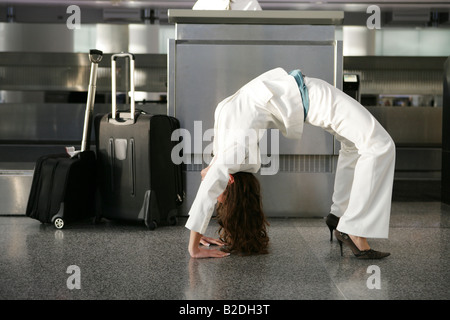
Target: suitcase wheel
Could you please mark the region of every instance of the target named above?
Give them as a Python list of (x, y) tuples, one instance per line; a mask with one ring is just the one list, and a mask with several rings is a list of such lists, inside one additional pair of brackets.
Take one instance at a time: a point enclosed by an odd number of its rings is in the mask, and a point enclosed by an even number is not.
[(95, 216), (92, 221), (94, 223), (92, 224), (97, 224), (101, 222), (102, 218), (103, 217), (97, 216)]
[(61, 218), (59, 217), (54, 220), (54, 224), (55, 228), (60, 229), (62, 229), (64, 226), (64, 220)]
[(173, 226), (177, 225), (178, 221), (177, 217), (175, 216), (171, 216), (168, 220), (170, 225)]
[(158, 226), (158, 225), (155, 220), (151, 221), (147, 224), (147, 227), (151, 230), (155, 230)]

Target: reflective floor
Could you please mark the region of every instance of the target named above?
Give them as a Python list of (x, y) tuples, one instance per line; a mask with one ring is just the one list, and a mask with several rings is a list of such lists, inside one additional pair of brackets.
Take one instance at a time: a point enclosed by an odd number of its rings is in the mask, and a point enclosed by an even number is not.
[[(189, 234), (182, 218), (175, 227), (162, 227), (154, 231), (147, 230), (143, 225), (131, 224), (124, 225), (108, 221), (95, 225), (84, 223), (74, 224), (62, 230), (22, 216), (0, 216), (0, 299), (207, 299), (211, 300), (248, 299), (295, 300), (307, 299), (450, 299), (450, 208), (435, 201), (393, 201), (389, 240), (370, 240), (372, 248), (391, 252), (391, 256), (382, 260), (362, 261), (356, 259), (348, 248), (344, 248), (344, 257), (340, 256), (338, 242), (329, 242), (329, 232), (323, 219), (270, 219), (269, 233), (271, 240), (270, 253), (266, 255), (243, 257), (234, 255), (221, 259), (194, 260), (189, 257), (187, 247)], [(206, 235), (216, 236), (217, 223), (211, 222)]]

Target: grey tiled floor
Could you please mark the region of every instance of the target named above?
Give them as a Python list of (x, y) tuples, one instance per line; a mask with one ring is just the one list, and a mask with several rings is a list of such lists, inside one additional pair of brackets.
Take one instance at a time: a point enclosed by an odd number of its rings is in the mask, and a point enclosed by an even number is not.
[[(185, 220), (181, 218), (177, 226), (160, 228), (154, 231), (147, 230), (143, 225), (118, 223), (106, 221), (96, 225), (81, 223), (72, 225), (62, 230), (22, 216), (0, 216), (0, 299), (210, 299), (214, 300), (245, 299), (295, 300), (304, 299), (450, 299), (450, 208), (438, 202), (393, 202), (389, 240), (370, 240), (372, 248), (391, 252), (391, 256), (382, 260), (362, 261), (355, 259), (348, 248), (344, 248), (344, 257), (340, 257), (339, 246), (336, 240), (330, 243), (328, 230), (323, 219), (300, 218), (296, 219), (270, 219), (269, 233), (271, 240), (270, 253), (266, 255), (243, 257), (234, 254), (226, 258), (197, 260), (190, 258), (187, 251), (189, 232), (184, 227)], [(79, 267), (80, 289), (69, 289), (67, 283), (72, 274), (66, 271), (71, 264)], [(206, 233), (214, 237), (217, 225), (212, 221)], [(369, 289), (368, 283), (380, 283), (380, 288)], [(374, 265), (380, 269), (372, 274), (368, 268)], [(380, 282), (371, 282), (375, 278)]]

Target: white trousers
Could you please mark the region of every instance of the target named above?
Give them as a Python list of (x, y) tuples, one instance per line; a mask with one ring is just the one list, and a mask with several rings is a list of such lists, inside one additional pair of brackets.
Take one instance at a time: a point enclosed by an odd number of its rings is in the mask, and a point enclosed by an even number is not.
[(310, 104), (306, 122), (321, 127), (335, 136), (341, 145), (336, 171), (334, 189), (332, 200), (331, 213), (341, 218), (336, 230), (352, 235), (370, 238), (388, 238), (395, 159), (395, 145), (388, 133), (370, 113), (358, 102), (326, 82), (318, 79), (304, 77), (308, 89)]

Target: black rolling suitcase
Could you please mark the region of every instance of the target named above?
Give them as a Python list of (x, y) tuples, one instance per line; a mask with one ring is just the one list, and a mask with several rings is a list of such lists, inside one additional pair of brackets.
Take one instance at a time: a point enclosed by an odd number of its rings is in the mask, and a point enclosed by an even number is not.
[(98, 50), (91, 50), (89, 56), (91, 63), (90, 79), (81, 147), (81, 151), (72, 156), (67, 153), (47, 155), (40, 157), (36, 163), (25, 215), (45, 223), (52, 223), (56, 228), (61, 229), (68, 223), (95, 216), (96, 168), (96, 159), (95, 152), (89, 150), (90, 136), (92, 124), (92, 116), (95, 97), (97, 72), (98, 63), (102, 60), (102, 52)]
[[(172, 132), (181, 126), (176, 118), (165, 115), (151, 115), (135, 110), (134, 95), (134, 55), (126, 53), (112, 55), (111, 59), (112, 85), (112, 112), (104, 115), (96, 115), (95, 120), (95, 126), (98, 168), (97, 166), (98, 180), (101, 202), (101, 216), (107, 219), (140, 222), (144, 222), (147, 227), (152, 230), (159, 225), (176, 225), (178, 208), (183, 199), (183, 189), (181, 177), (181, 166), (174, 164), (171, 158), (171, 152), (177, 142), (171, 140)], [(118, 112), (116, 106), (116, 62), (118, 58), (129, 58), (130, 84), (130, 112)]]

